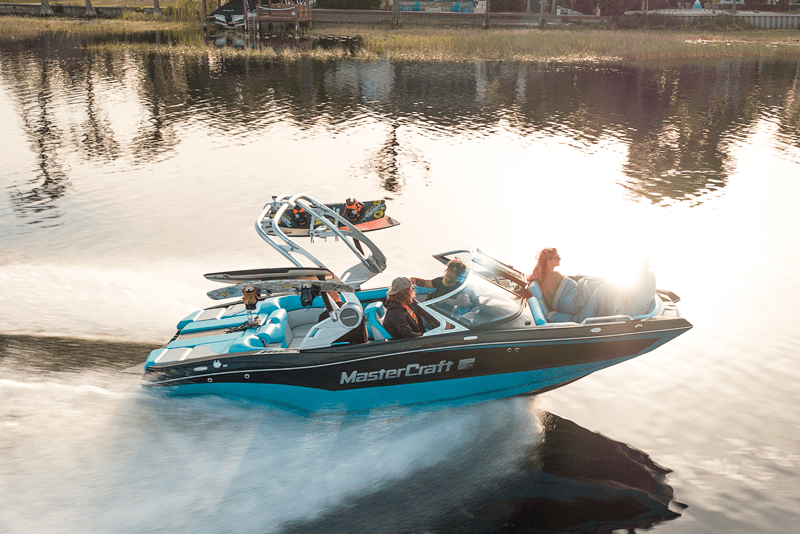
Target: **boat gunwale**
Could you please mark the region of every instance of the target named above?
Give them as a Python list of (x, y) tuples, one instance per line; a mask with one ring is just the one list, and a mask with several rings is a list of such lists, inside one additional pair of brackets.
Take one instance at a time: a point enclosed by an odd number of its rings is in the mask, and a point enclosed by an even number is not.
[[(483, 341), (475, 343), (448, 346), (424, 347), (364, 356), (310, 364), (304, 363), (294, 366), (268, 368), (268, 367), (215, 372), (206, 374), (170, 378), (165, 380), (146, 384), (150, 386), (162, 385), (172, 382), (214, 376), (255, 372), (272, 372), (310, 370), (340, 365), (353, 364), (379, 359), (431, 351), (440, 352), (471, 349), (509, 347), (514, 348), (525, 346), (590, 343), (600, 340), (604, 342), (629, 337), (651, 337), (672, 332), (680, 332), (676, 336), (689, 330), (693, 327), (689, 322), (681, 318), (667, 320), (683, 322), (685, 325), (632, 332), (621, 332), (599, 335), (524, 341)], [(271, 353), (261, 350), (250, 352), (223, 354), (190, 362), (171, 362), (153, 365), (148, 368), (145, 375), (187, 366), (201, 366), (203, 362), (247, 356), (255, 356)], [(304, 351), (296, 349), (276, 349), (276, 353), (309, 354), (324, 352), (319, 349)], [(618, 358), (618, 357), (602, 358), (594, 361), (612, 360)], [(325, 347), (326, 352), (339, 347)], [(542, 368), (556, 368), (560, 366), (556, 365)], [(415, 341), (413, 340), (396, 340), (400, 341)], [(593, 329), (598, 325), (591, 325)]]

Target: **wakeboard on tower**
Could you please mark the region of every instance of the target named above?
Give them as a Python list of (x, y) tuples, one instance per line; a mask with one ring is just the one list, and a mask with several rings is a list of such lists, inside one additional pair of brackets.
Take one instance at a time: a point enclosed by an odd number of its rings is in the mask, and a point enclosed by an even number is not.
[[(348, 199), (343, 203), (324, 204), (329, 208), (347, 220), (362, 232), (377, 230), (395, 226), (400, 223), (386, 215), (386, 204), (385, 200), (370, 201), (362, 203), (355, 199)], [(303, 208), (298, 206), (282, 215), (279, 225), (288, 236), (305, 236), (309, 235), (310, 230), (323, 224), (320, 220), (307, 213)], [(339, 229), (345, 229), (341, 225)]]
[(246, 288), (251, 287), (258, 292), (264, 291), (268, 294), (296, 292), (300, 292), (304, 289), (316, 289), (315, 293), (326, 292), (353, 292), (354, 288), (346, 283), (330, 281), (296, 280), (286, 279), (288, 280), (274, 280), (252, 281), (227, 286), (207, 292), (207, 295), (214, 300), (220, 300), (232, 298), (237, 298), (243, 295)]
[(206, 279), (218, 282), (230, 284), (237, 284), (250, 281), (262, 281), (292, 279), (323, 280), (339, 280), (330, 270), (325, 268), (313, 267), (283, 267), (281, 268), (273, 268), (255, 269), (209, 273), (204, 275)]

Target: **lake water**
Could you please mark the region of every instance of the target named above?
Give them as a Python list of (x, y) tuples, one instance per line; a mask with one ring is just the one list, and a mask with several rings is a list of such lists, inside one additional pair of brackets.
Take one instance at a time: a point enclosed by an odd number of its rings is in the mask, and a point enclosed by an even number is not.
[[(800, 62), (735, 61), (684, 66), (578, 66), (489, 63), (428, 63), (348, 60), (286, 63), (86, 51), (79, 41), (48, 38), (0, 42), (0, 186), (0, 533), (337, 532), (602, 532), (648, 528), (661, 533), (787, 533), (800, 523), (800, 406), (797, 401), (800, 297)], [(657, 351), (538, 397), (500, 401), (458, 410), (389, 410), (356, 416), (301, 417), (236, 399), (163, 399), (142, 393), (138, 376), (122, 373), (171, 336), (177, 320), (208, 304), (206, 272), (285, 265), (252, 229), (257, 214), (272, 195), (304, 192), (326, 202), (385, 199), (399, 227), (371, 235), (389, 257), (389, 268), (373, 285), (387, 284), (397, 275), (434, 277), (442, 270), (431, 254), (479, 246), (528, 272), (540, 247), (558, 246), (564, 274), (593, 273), (621, 280), (645, 256), (662, 286), (682, 296), (679, 308), (695, 328)], [(311, 249), (337, 269), (350, 266), (331, 242)]]

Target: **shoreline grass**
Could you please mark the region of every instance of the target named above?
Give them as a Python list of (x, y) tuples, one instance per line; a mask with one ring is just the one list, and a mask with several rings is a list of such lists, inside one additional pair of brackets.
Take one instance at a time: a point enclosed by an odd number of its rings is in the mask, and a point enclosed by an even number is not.
[(81, 35), (92, 36), (106, 36), (123, 35), (156, 31), (190, 31), (195, 30), (202, 33), (202, 26), (200, 22), (192, 23), (166, 20), (162, 17), (148, 16), (135, 16), (112, 19), (86, 19), (30, 17), (1, 16), (0, 21), (0, 38), (11, 39), (24, 39), (46, 34), (69, 36)]
[(158, 17), (137, 13), (118, 19), (77, 20), (64, 18), (0, 17), (0, 39), (32, 38), (42, 34), (80, 35), (110, 37), (157, 31), (172, 31), (186, 36), (177, 44), (133, 43), (108, 39), (88, 47), (109, 50), (149, 50), (173, 54), (206, 54), (214, 52), (229, 56), (298, 59), (308, 57), (319, 59), (334, 59), (347, 56), (368, 59), (439, 61), (492, 61), (570, 63), (605, 63), (628, 64), (676, 62), (699, 62), (741, 58), (800, 58), (800, 36), (793, 30), (742, 30), (727, 32), (692, 30), (653, 31), (649, 30), (568, 29), (493, 29), (411, 26), (394, 29), (387, 25), (315, 25), (308, 35), (310, 39), (322, 35), (361, 35), (365, 47), (353, 54), (340, 49), (326, 50), (292, 45), (292, 40), (276, 44), (266, 41), (257, 49), (218, 48), (203, 39), (201, 22), (171, 21)]
[(754, 30), (731, 33), (716, 33), (693, 31), (656, 32), (644, 30), (553, 29), (541, 30), (508, 29), (482, 30), (412, 28), (392, 31), (365, 29), (357, 30), (366, 43), (364, 55), (394, 59), (443, 59), (452, 61), (495, 60), (522, 62), (555, 62), (576, 63), (690, 61), (714, 59), (752, 57), (800, 57), (800, 41), (796, 32), (788, 30)]

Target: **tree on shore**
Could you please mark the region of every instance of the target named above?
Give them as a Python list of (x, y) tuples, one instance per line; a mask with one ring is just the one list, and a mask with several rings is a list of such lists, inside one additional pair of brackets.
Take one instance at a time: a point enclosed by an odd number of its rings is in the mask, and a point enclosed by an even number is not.
[(157, 15), (162, 15), (162, 12), (160, 8), (159, 1), (160, 0), (154, 0), (154, 14)]

